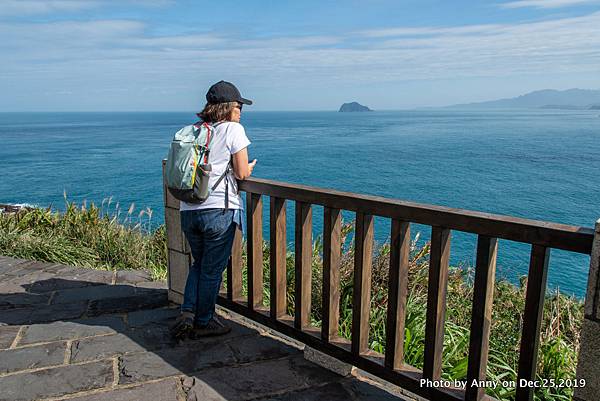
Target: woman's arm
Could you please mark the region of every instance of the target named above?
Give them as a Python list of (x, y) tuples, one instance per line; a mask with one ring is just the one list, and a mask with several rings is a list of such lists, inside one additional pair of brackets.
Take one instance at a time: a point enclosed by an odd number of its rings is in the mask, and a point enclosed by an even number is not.
[(249, 177), (252, 173), (252, 171), (257, 161), (255, 158), (252, 163), (248, 163), (248, 158), (247, 147), (232, 155), (233, 156), (233, 165), (234, 173), (237, 179), (243, 180)]

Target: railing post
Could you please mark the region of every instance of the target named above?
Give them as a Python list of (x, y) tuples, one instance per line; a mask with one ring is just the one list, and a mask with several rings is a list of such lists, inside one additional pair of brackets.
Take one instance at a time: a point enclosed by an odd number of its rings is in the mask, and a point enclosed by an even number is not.
[(252, 311), (263, 305), (263, 249), (262, 216), (263, 204), (261, 195), (248, 192), (246, 196), (247, 208), (247, 274), (248, 296), (248, 306)]
[(539, 349), (540, 337), (540, 329), (542, 320), (550, 252), (549, 248), (537, 245), (532, 245), (526, 292), (525, 309), (523, 317), (523, 326), (521, 339), (517, 382), (515, 400), (518, 401), (529, 401), (533, 400), (534, 392), (534, 387), (527, 385), (521, 385), (521, 380), (533, 381), (536, 377), (536, 372)]
[(582, 328), (578, 364), (576, 377), (578, 384), (585, 383), (585, 386), (578, 385), (574, 391), (574, 400), (579, 401), (596, 401), (600, 392), (600, 281), (600, 218), (596, 223), (595, 228), (595, 232), (590, 261), (590, 267), (587, 292), (585, 302), (585, 317)]
[(489, 345), (489, 336), (491, 325), (497, 251), (497, 239), (480, 235), (477, 242), (477, 254), (472, 307), (472, 317), (471, 322), (468, 370), (465, 401), (479, 401), (485, 396), (485, 388), (471, 385), (475, 379), (478, 383), (485, 380)]
[(392, 224), (390, 246), (389, 287), (389, 298), (387, 314), (386, 335), (386, 345), (385, 366), (390, 369), (399, 369), (403, 365), (404, 353), (405, 320), (406, 312), (406, 305), (408, 293), (408, 277), (410, 245), (410, 223), (393, 219)]
[(277, 319), (283, 316), (286, 312), (286, 203), (285, 199), (276, 197), (271, 197), (270, 204), (270, 315), (272, 319)]
[(295, 305), (294, 328), (301, 330), (310, 324), (311, 299), (312, 247), (312, 208), (310, 204), (301, 202), (296, 202), (295, 214)]
[(227, 265), (227, 298), (234, 301), (241, 301), (243, 296), (242, 293), (242, 233), (240, 227), (236, 227), (235, 235), (232, 247), (232, 253)]
[(423, 375), (424, 379), (437, 380), (441, 379), (442, 365), (442, 359), (444, 332), (448, 275), (450, 251), (450, 243), (451, 233), (449, 229), (432, 226), (429, 270), (425, 340)]
[(324, 212), (323, 247), (323, 279), (322, 302), (322, 313), (323, 313), (321, 338), (328, 343), (338, 336), (340, 291), (340, 270), (341, 248), (341, 213), (339, 209), (333, 209), (325, 206)]
[(355, 244), (354, 267), (353, 307), (352, 322), (352, 339), (351, 348), (354, 355), (358, 356), (368, 350), (370, 306), (373, 238), (374, 234), (373, 220), (373, 216), (358, 212), (356, 216)]

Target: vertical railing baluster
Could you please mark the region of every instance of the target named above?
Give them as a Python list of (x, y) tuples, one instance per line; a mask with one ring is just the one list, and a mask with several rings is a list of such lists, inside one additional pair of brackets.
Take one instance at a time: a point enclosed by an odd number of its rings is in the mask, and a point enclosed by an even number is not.
[(286, 214), (285, 199), (275, 197), (271, 197), (270, 202), (270, 314), (271, 318), (276, 319), (282, 317), (286, 312)]
[(322, 313), (323, 313), (321, 337), (325, 342), (330, 342), (338, 336), (340, 291), (340, 275), (341, 243), (341, 214), (339, 209), (333, 209), (325, 206), (324, 212), (323, 247), (323, 272)]
[(425, 335), (424, 363), (423, 368), (423, 377), (427, 379), (438, 380), (441, 378), (443, 345), (447, 287), (449, 258), (450, 252), (450, 230), (444, 228), (432, 226), (428, 286), (427, 311)]
[(402, 366), (404, 357), (404, 345), (405, 323), (409, 261), (410, 245), (410, 223), (393, 219), (392, 222), (390, 248), (389, 284), (386, 332), (386, 343), (385, 366), (390, 369), (398, 369)]
[(310, 321), (311, 299), (311, 282), (312, 260), (312, 208), (310, 204), (300, 202), (296, 202), (295, 213), (295, 306), (294, 327), (300, 330), (309, 325)]
[(536, 245), (532, 245), (528, 278), (526, 292), (525, 309), (523, 317), (523, 327), (521, 339), (518, 373), (518, 378), (515, 399), (515, 401), (529, 401), (533, 400), (534, 390), (533, 386), (520, 386), (521, 379), (529, 381), (535, 380), (537, 363), (538, 351), (540, 340), (540, 330), (542, 318), (547, 278), (550, 249), (543, 246)]
[(247, 193), (246, 201), (247, 219), (247, 274), (248, 296), (248, 307), (252, 310), (263, 305), (263, 243), (262, 224), (263, 204), (261, 194)]
[(493, 296), (497, 253), (497, 239), (479, 234), (477, 244), (477, 253), (472, 306), (472, 312), (467, 380), (465, 401), (477, 401), (482, 400), (485, 394), (485, 387), (470, 386), (475, 379), (477, 382), (485, 380), (489, 345), (489, 337), (492, 315)]
[(373, 216), (358, 212), (356, 216), (355, 244), (354, 275), (353, 306), (351, 352), (357, 356), (368, 350), (370, 300), (371, 288), (372, 257), (373, 241)]
[(242, 233), (240, 227), (236, 227), (231, 256), (228, 262), (227, 271), (227, 296), (229, 300), (240, 301), (242, 298)]

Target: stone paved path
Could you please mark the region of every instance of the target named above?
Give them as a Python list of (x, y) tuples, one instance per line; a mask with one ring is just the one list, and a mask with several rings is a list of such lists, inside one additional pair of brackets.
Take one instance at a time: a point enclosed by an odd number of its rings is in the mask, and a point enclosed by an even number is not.
[(76, 268), (62, 265), (21, 260), (0, 256), (0, 400), (48, 400), (108, 401), (151, 400), (155, 401), (280, 400), (326, 401), (373, 400), (391, 401), (402, 399), (352, 376), (341, 376), (304, 359), (302, 351), (231, 318), (228, 323), (234, 328), (228, 335), (210, 339), (176, 342), (169, 337), (168, 329), (178, 310), (168, 303), (165, 282), (151, 282), (146, 272), (134, 271), (113, 272)]

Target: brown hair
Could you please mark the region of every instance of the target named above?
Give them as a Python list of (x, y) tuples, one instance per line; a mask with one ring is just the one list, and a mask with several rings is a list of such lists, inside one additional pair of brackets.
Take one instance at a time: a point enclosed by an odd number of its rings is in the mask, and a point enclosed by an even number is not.
[(205, 122), (210, 123), (224, 121), (229, 121), (231, 117), (233, 109), (237, 106), (238, 103), (234, 101), (235, 102), (217, 103), (207, 103), (202, 111), (197, 115)]

